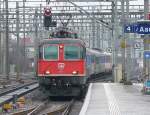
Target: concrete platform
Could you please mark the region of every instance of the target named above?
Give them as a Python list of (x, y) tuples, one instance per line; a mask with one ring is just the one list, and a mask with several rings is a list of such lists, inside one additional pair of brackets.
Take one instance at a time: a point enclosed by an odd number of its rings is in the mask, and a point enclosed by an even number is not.
[(142, 87), (141, 85), (130, 85), (130, 86), (114, 83), (93, 83), (95, 84), (90, 84), (86, 98), (82, 108), (79, 115), (150, 115), (150, 95), (143, 95), (140, 91)]

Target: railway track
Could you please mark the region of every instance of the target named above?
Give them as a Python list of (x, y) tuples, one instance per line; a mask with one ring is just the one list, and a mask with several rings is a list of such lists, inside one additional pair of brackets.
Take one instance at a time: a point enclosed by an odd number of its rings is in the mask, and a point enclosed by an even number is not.
[(72, 106), (75, 102), (74, 98), (73, 100), (72, 100), (68, 102), (50, 102), (49, 100), (45, 101), (42, 103), (38, 104), (38, 105), (25, 110), (16, 112), (17, 113), (13, 113), (10, 115), (68, 115), (70, 111)]
[(92, 76), (89, 81), (90, 83), (101, 82), (113, 82), (113, 79), (111, 71), (110, 73), (101, 73), (97, 75)]
[[(23, 110), (18, 110), (18, 112), (12, 113), (8, 115), (69, 115), (67, 114), (72, 115), (76, 115), (78, 114), (78, 110), (82, 107), (78, 108), (80, 106), (77, 106), (75, 107), (75, 100), (71, 100), (70, 102), (52, 102), (49, 100), (47, 101), (40, 101), (41, 103), (36, 104), (28, 106), (28, 107)], [(13, 95), (16, 94), (17, 94), (18, 98), (20, 96), (22, 96), (32, 91), (37, 88), (38, 88), (38, 84), (34, 87), (35, 84), (33, 83), (29, 84), (27, 84), (23, 86), (15, 88), (7, 92), (1, 93), (0, 94), (0, 106), (7, 102), (12, 101), (13, 99)], [(101, 82), (108, 81), (112, 80), (112, 74), (110, 73), (108, 74), (102, 74), (98, 76), (92, 77), (94, 78), (89, 81), (91, 82)], [(70, 113), (70, 109), (72, 111), (72, 110), (74, 111), (74, 109), (71, 108), (77, 108), (77, 112), (72, 112)], [(21, 92), (20, 94), (15, 93), (17, 92)], [(6, 100), (2, 100), (2, 98), (4, 98), (5, 96), (5, 99)], [(25, 90), (27, 91), (23, 92), (20, 91)], [(6, 97), (10, 97), (8, 98), (6, 98)], [(82, 105), (81, 102), (80, 105)], [(29, 87), (31, 86), (32, 88)]]
[[(2, 89), (6, 89), (4, 91), (0, 91), (0, 96), (2, 96), (6, 94), (14, 91), (21, 88), (26, 87), (33, 84), (37, 83), (38, 82), (29, 82), (31, 83), (20, 84), (6, 85), (7, 86)], [(10, 89), (9, 90), (9, 88), (10, 88)]]
[(73, 100), (72, 100), (68, 102), (51, 102), (47, 103), (44, 110), (40, 111), (38, 111), (34, 113), (34, 110), (32, 114), (32, 112), (29, 114), (27, 115), (68, 115), (70, 111), (72, 106), (75, 102), (74, 98)]
[(2, 105), (11, 101), (14, 99), (14, 96), (18, 98), (34, 90), (38, 88), (38, 86), (39, 86), (37, 82), (31, 82), (33, 83), (26, 84), (22, 86), (13, 88), (13, 89), (0, 93), (0, 106), (2, 106)]

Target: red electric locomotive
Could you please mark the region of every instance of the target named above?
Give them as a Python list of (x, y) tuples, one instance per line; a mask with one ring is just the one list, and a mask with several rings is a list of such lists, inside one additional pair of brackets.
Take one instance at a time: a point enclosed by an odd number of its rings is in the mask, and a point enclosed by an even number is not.
[(86, 78), (87, 80), (86, 73), (85, 62), (86, 50), (85, 45), (83, 41), (78, 39), (48, 39), (42, 41), (39, 47), (39, 51), (38, 70), (38, 75), (40, 86), (51, 96), (75, 96), (80, 95), (83, 90), (84, 92), (84, 89), (86, 85)]
[[(105, 54), (101, 52), (86, 48), (85, 44), (82, 40), (78, 39), (75, 38), (77, 38), (77, 34), (73, 32), (63, 31), (65, 30), (61, 30), (51, 34), (50, 39), (46, 39), (42, 41), (39, 45), (39, 50), (38, 69), (37, 73), (38, 77), (40, 86), (44, 92), (48, 94), (50, 96), (79, 96), (85, 93), (87, 85), (87, 79), (93, 74), (97, 74), (102, 72), (106, 72), (108, 70), (111, 71), (111, 70), (112, 69), (107, 67), (106, 71), (106, 54)], [(107, 60), (107, 64), (111, 62), (111, 60)], [(112, 57), (109, 55), (107, 55), (107, 57)]]

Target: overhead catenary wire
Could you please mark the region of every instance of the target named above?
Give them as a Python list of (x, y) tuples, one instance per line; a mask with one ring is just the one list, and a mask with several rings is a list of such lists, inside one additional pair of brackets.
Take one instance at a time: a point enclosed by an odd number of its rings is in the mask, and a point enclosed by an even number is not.
[(94, 16), (90, 17), (92, 16), (90, 16), (91, 14), (76, 4), (70, 0), (65, 0), (70, 3), (81, 10), (80, 12), (84, 14), (88, 14), (87, 15), (91, 20), (95, 20), (96, 22), (100, 23), (107, 28), (108, 28), (112, 30), (112, 29), (111, 25), (107, 22), (103, 21), (105, 20), (99, 19), (98, 19)]

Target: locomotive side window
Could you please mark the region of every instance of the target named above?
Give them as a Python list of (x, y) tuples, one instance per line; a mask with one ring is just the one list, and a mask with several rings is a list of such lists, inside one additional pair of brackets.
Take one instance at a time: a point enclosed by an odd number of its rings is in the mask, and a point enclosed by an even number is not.
[(68, 46), (70, 45), (66, 46), (65, 45), (64, 54), (65, 59), (83, 59), (84, 57), (83, 48), (79, 46)]
[(44, 46), (44, 59), (49, 60), (54, 60), (58, 59), (58, 46)]

